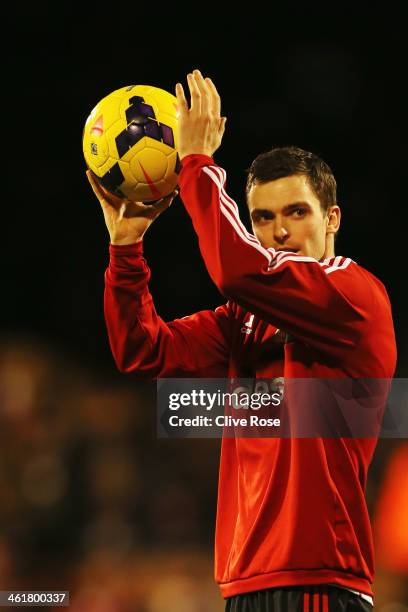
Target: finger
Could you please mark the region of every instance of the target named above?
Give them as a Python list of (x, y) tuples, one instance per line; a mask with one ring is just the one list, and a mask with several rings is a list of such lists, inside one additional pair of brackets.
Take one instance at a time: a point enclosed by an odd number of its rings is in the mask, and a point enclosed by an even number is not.
[(201, 113), (201, 98), (200, 91), (196, 82), (192, 74), (188, 74), (187, 77), (191, 100), (191, 111), (198, 117)]
[(206, 77), (205, 81), (207, 82), (208, 87), (211, 94), (212, 104), (213, 111), (216, 117), (219, 117), (221, 113), (221, 100), (217, 90), (214, 84), (210, 78)]
[(225, 131), (225, 126), (227, 119), (226, 117), (222, 117), (220, 122), (219, 129), (219, 133), (222, 137)]
[(198, 88), (200, 92), (201, 100), (201, 115), (208, 114), (208, 112), (212, 112), (212, 103), (211, 94), (209, 90), (208, 86), (201, 73), (198, 69), (193, 71), (193, 76)]
[(157, 202), (154, 206), (154, 210), (158, 212), (158, 213), (161, 212), (170, 206), (170, 205), (176, 196), (177, 196), (179, 192), (177, 189), (172, 192)]
[(137, 203), (137, 206), (134, 206), (135, 203), (129, 203), (132, 205), (127, 210), (125, 216), (142, 216), (147, 218), (154, 219), (162, 212), (169, 207), (174, 199), (178, 195), (178, 191), (177, 189), (171, 193), (163, 198), (157, 201), (153, 204), (149, 204), (149, 202), (143, 203)]
[(105, 195), (102, 190), (101, 186), (97, 180), (95, 178), (92, 172), (88, 169), (86, 172), (87, 177), (93, 191), (102, 206), (107, 205)]
[(111, 205), (115, 207), (117, 207), (121, 206), (125, 201), (126, 204), (129, 200), (124, 197), (122, 198), (116, 195), (109, 191), (100, 183), (99, 182), (99, 187), (103, 195), (105, 200)]
[(112, 194), (102, 186), (95, 176), (92, 171), (88, 169), (86, 172), (88, 179), (95, 194), (102, 206), (103, 207), (112, 207), (116, 209), (119, 209), (123, 202), (127, 201), (126, 199), (122, 199)]
[(177, 109), (180, 115), (181, 114), (185, 114), (189, 110), (187, 100), (186, 100), (183, 87), (181, 83), (176, 83), (176, 87)]
[(95, 179), (93, 174), (90, 169), (86, 169), (86, 175), (89, 182), (95, 194), (99, 196), (100, 195), (100, 190), (99, 185)]

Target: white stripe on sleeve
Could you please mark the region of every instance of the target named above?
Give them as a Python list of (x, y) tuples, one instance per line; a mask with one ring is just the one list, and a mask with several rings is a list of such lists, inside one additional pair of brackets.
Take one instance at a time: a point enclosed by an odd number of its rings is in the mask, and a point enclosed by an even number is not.
[(225, 170), (217, 166), (205, 166), (201, 169), (208, 175), (218, 188), (220, 203), (220, 209), (223, 214), (243, 241), (260, 252), (268, 261), (268, 271), (274, 270), (283, 264), (290, 261), (312, 263), (316, 263), (323, 267), (326, 274), (329, 274), (335, 271), (347, 268), (353, 260), (346, 258), (341, 264), (342, 256), (330, 257), (321, 262), (312, 257), (298, 255), (289, 252), (276, 250), (272, 248), (265, 249), (254, 235), (249, 233), (243, 224), (239, 216), (239, 210), (236, 203), (226, 192), (223, 186), (226, 180), (226, 174)]

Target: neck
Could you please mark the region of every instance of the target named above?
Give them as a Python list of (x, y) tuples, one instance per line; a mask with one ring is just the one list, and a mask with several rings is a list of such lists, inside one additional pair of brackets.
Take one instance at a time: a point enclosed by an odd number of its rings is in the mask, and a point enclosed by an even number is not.
[(322, 258), (323, 259), (330, 258), (335, 256), (334, 239), (334, 235), (332, 234), (328, 234), (327, 236), (326, 234), (325, 249), (324, 254)]

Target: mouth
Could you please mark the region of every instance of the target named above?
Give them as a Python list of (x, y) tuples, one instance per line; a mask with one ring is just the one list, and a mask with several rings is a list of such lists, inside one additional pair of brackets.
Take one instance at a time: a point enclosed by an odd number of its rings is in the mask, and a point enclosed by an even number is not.
[(279, 251), (292, 252), (296, 253), (300, 250), (298, 249), (292, 248), (286, 247), (288, 248), (279, 248), (275, 250)]

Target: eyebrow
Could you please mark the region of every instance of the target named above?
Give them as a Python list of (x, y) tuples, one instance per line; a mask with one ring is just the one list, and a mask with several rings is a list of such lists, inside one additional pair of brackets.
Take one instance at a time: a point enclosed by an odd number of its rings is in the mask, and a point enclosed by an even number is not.
[[(292, 203), (285, 206), (282, 210), (283, 213), (289, 213), (293, 210), (299, 207), (303, 207), (311, 210), (312, 208), (308, 202), (304, 201), (300, 201), (298, 202)], [(270, 215), (275, 215), (275, 213), (269, 209), (265, 208), (254, 208), (251, 212), (251, 218), (256, 214), (264, 214), (266, 213)]]

